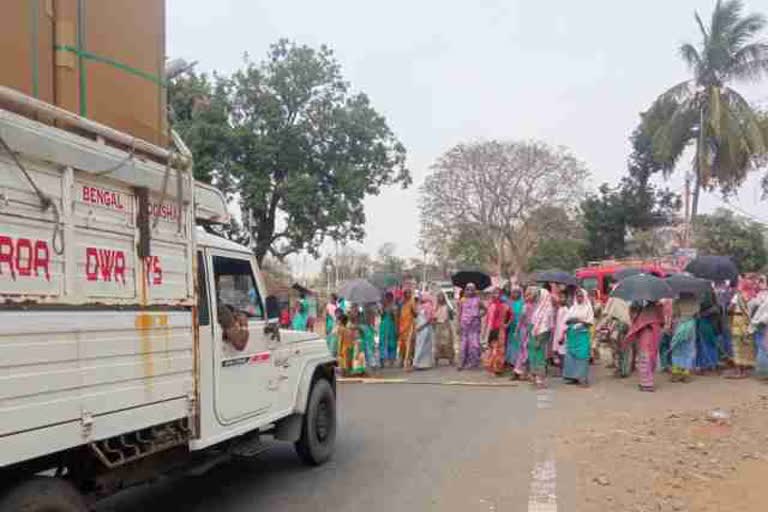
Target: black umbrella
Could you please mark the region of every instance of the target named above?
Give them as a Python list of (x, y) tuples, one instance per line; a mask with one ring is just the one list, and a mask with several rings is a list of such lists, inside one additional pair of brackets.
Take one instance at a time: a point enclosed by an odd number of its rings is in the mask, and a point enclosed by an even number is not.
[(614, 275), (616, 281), (620, 281), (627, 278), (632, 276), (637, 275), (644, 273), (642, 269), (636, 268), (623, 268), (616, 271)]
[(380, 290), (364, 279), (355, 279), (342, 283), (337, 294), (351, 302), (357, 304), (366, 304), (380, 302), (382, 295)]
[(631, 276), (619, 282), (612, 295), (629, 302), (638, 301), (649, 301), (653, 302), (665, 298), (676, 298), (675, 292), (664, 280), (652, 275), (644, 274), (639, 275)]
[(684, 274), (673, 274), (665, 279), (665, 281), (677, 295), (684, 294), (690, 294), (699, 297), (703, 296), (708, 290), (711, 290), (711, 281)]
[(292, 286), (292, 289), (296, 290), (298, 293), (308, 295), (314, 295), (313, 291), (303, 286), (298, 283), (294, 283)]
[(470, 283), (474, 284), (478, 290), (484, 290), (492, 285), (490, 275), (480, 271), (461, 271), (451, 276), (452, 284), (463, 289)]
[(699, 256), (693, 260), (686, 266), (685, 270), (697, 277), (707, 279), (714, 281), (730, 281), (730, 285), (734, 285), (738, 282), (739, 272), (737, 266), (729, 256)]
[(560, 270), (551, 270), (547, 271), (539, 272), (534, 273), (534, 281), (541, 283), (555, 283), (570, 286), (578, 286), (579, 282), (577, 278), (570, 273)]

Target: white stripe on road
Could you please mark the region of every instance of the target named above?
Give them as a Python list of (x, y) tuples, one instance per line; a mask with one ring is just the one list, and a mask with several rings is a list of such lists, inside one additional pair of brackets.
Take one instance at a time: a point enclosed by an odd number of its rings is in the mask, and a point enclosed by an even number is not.
[[(556, 481), (556, 469), (555, 460), (551, 449), (543, 453), (540, 447), (535, 447), (535, 463), (531, 473), (531, 480), (528, 503), (528, 512), (557, 512)], [(549, 389), (541, 389), (536, 392), (537, 409), (548, 409), (552, 408), (553, 396)]]
[(552, 402), (552, 394), (550, 390), (545, 388), (536, 391), (537, 407), (539, 409), (547, 409), (551, 408)]
[(556, 471), (555, 460), (551, 453), (548, 453), (544, 459), (536, 463), (531, 474), (531, 481), (528, 504), (528, 512), (557, 512), (556, 481)]

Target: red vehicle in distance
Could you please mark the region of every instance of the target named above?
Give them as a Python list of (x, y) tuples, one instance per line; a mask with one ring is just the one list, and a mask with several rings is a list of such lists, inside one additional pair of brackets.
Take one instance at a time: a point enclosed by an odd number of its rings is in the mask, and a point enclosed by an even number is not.
[(681, 270), (675, 262), (663, 260), (610, 260), (591, 263), (586, 267), (577, 269), (576, 276), (580, 283), (581, 287), (587, 290), (594, 302), (604, 304), (607, 300), (613, 285), (617, 282), (616, 273), (622, 269), (635, 268), (658, 277), (666, 277)]

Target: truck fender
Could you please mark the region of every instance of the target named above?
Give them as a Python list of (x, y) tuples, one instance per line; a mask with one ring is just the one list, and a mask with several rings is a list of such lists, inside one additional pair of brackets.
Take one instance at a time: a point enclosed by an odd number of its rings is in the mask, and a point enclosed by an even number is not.
[(336, 363), (335, 359), (324, 357), (317, 359), (310, 359), (305, 364), (297, 387), (294, 411), (302, 416), (305, 412), (312, 385), (317, 378), (325, 378), (329, 380), (335, 392), (335, 369)]

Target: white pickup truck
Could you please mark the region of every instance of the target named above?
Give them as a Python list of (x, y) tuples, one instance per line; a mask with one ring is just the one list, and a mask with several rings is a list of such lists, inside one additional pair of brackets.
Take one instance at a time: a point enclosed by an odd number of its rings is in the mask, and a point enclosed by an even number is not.
[(0, 86), (0, 512), (81, 512), (101, 497), (123, 487), (181, 467), (260, 452), (263, 435), (293, 442), (302, 461), (320, 465), (332, 455), (336, 433), (335, 362), (323, 339), (313, 333), (278, 330), (275, 297), (268, 297), (252, 253), (245, 247), (208, 233), (199, 226), (228, 220), (225, 197), (216, 189), (193, 181), (191, 156), (177, 136), (172, 150), (151, 145)]

